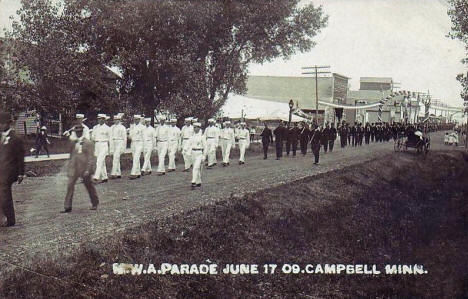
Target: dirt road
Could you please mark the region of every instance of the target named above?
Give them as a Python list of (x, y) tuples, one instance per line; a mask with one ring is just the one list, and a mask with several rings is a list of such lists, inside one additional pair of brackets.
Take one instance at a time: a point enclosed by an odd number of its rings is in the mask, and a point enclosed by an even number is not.
[[(14, 186), (14, 196), (17, 215), (17, 227), (0, 229), (0, 259), (26, 266), (34, 261), (33, 256), (53, 256), (54, 252), (71, 250), (80, 243), (98, 243), (100, 238), (111, 237), (115, 233), (148, 221), (168, 216), (199, 207), (230, 196), (239, 196), (302, 178), (357, 164), (380, 157), (393, 151), (393, 141), (354, 148), (348, 147), (343, 150), (338, 147), (335, 152), (326, 154), (321, 153), (321, 165), (313, 165), (313, 156), (309, 153), (304, 157), (300, 156), (296, 158), (285, 157), (278, 162), (272, 157), (265, 161), (259, 156), (249, 157), (244, 166), (236, 165), (237, 160), (233, 159), (229, 168), (218, 167), (210, 170), (203, 169), (203, 187), (194, 191), (190, 190), (191, 173), (183, 173), (179, 171), (161, 176), (146, 176), (139, 180), (131, 181), (125, 178), (96, 186), (101, 202), (98, 211), (90, 211), (88, 197), (82, 184), (77, 185), (75, 194), (73, 212), (69, 214), (60, 214), (66, 190), (66, 178), (64, 172), (52, 177), (29, 178), (24, 184)], [(441, 148), (442, 133), (432, 133), (433, 149)], [(10, 266), (1, 265), (0, 270), (9, 270)], [(330, 192), (339, 192), (339, 190), (330, 190)]]

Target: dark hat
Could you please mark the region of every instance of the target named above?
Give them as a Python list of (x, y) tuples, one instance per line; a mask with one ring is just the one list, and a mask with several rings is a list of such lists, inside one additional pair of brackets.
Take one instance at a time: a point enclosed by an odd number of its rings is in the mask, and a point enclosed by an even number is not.
[(0, 112), (0, 123), (5, 124), (10, 124), (11, 122), (11, 117), (9, 113), (5, 112)]

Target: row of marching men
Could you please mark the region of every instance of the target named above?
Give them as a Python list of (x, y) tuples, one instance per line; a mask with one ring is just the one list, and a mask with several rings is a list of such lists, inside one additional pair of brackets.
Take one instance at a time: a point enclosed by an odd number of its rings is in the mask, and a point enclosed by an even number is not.
[[(151, 118), (145, 118), (140, 115), (134, 115), (132, 124), (127, 129), (122, 123), (123, 113), (114, 116), (114, 124), (109, 126), (105, 123), (110, 117), (104, 114), (98, 114), (98, 123), (90, 130), (84, 123), (84, 114), (77, 114), (76, 118), (83, 129), (82, 137), (94, 142), (94, 154), (96, 158), (95, 172), (92, 178), (94, 183), (106, 182), (110, 179), (118, 179), (122, 177), (120, 162), (121, 156), (126, 150), (128, 139), (131, 143), (132, 167), (129, 178), (133, 180), (152, 173), (151, 157), (155, 151), (158, 156), (158, 165), (156, 171), (158, 175), (164, 175), (168, 172), (176, 171), (175, 157), (177, 152), (181, 152), (184, 162), (184, 172), (192, 170), (192, 188), (201, 186), (201, 170), (204, 163), (210, 168), (217, 166), (216, 151), (220, 146), (222, 154), (222, 161), (221, 165), (225, 167), (230, 165), (230, 155), (231, 149), (235, 148), (237, 139), (239, 146), (239, 164), (243, 165), (245, 161), (245, 151), (250, 146), (249, 131), (244, 123), (240, 123), (240, 127), (234, 128), (230, 121), (225, 121), (222, 125), (213, 119), (208, 119), (208, 126), (203, 130), (200, 122), (195, 118), (186, 118), (183, 128), (176, 127), (177, 119), (168, 119), (164, 116), (157, 116), (154, 128), (151, 124)], [(107, 172), (106, 159), (107, 155), (112, 155), (112, 168), (109, 177)], [(73, 128), (65, 133), (72, 140), (77, 140)], [(144, 159), (143, 166), (140, 161), (142, 155)], [(168, 155), (168, 165), (164, 163)]]

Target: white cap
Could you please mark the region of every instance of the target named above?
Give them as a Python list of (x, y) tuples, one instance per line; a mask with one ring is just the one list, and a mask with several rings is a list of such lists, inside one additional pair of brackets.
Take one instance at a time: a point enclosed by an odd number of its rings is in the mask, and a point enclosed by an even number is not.
[(246, 125), (246, 123), (245, 122), (241, 122), (240, 125)]
[(114, 120), (118, 120), (122, 119), (123, 115), (123, 113), (118, 113), (118, 114), (114, 116)]
[(111, 119), (110, 118), (110, 116), (106, 115), (105, 118), (107, 120)]
[(216, 121), (212, 118), (208, 119), (208, 122), (214, 122)]
[(47, 127), (46, 126), (42, 126), (41, 129), (42, 130), (47, 130)]
[(192, 121), (193, 118), (191, 117), (187, 117), (186, 119), (185, 117), (185, 122)]
[(106, 117), (106, 114), (102, 114), (100, 112), (97, 116), (97, 118), (102, 118), (106, 119), (107, 115)]
[(143, 117), (141, 115), (137, 114), (132, 117), (135, 119), (140, 119)]
[(76, 114), (75, 118), (76, 116), (76, 119), (83, 119), (84, 118), (84, 114)]
[(157, 118), (159, 120), (166, 120), (166, 117), (163, 115), (158, 115)]
[(177, 122), (177, 119), (172, 118), (171, 120), (170, 118), (170, 122), (175, 123)]
[(198, 122), (198, 118), (192, 118), (193, 123), (194, 122)]
[(229, 121), (225, 121), (224, 124), (231, 124), (231, 122)]
[(150, 122), (151, 122), (151, 118), (144, 118), (145, 121)]
[(192, 124), (194, 125), (192, 126), (197, 127), (201, 127), (201, 123), (197, 122), (196, 122)]

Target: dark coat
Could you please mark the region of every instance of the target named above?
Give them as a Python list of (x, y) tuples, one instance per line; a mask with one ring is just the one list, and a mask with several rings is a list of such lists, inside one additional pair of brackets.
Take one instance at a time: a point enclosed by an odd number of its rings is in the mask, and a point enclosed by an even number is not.
[(311, 130), (310, 133), (310, 139), (312, 144), (316, 145), (320, 145), (322, 138), (322, 132), (319, 130)]
[(307, 127), (303, 127), (305, 128), (299, 129), (299, 136), (300, 140), (304, 142), (308, 142), (310, 137), (310, 131)]
[(301, 130), (297, 127), (294, 127), (289, 130), (289, 138), (291, 142), (296, 142), (298, 141)]
[(288, 134), (287, 133), (287, 129), (283, 127), (279, 127), (279, 125), (273, 132), (273, 133), (275, 136), (275, 140), (276, 144), (278, 144), (282, 142), (286, 139)]
[(268, 128), (265, 127), (261, 133), (260, 135), (262, 138), (262, 143), (266, 143), (273, 142), (273, 138), (272, 131)]
[(328, 142), (330, 131), (330, 129), (325, 127), (322, 131), (321, 134), (321, 143), (323, 144), (327, 144)]
[(72, 141), (71, 148), (71, 154), (70, 159), (68, 163), (68, 173), (67, 173), (69, 177), (78, 177), (82, 176), (85, 171), (92, 173), (94, 166), (94, 146), (92, 142), (86, 139), (83, 139), (82, 148), (82, 152), (80, 153), (78, 152), (76, 147), (77, 141)]
[(24, 161), (25, 151), (23, 141), (18, 137), (16, 135), (12, 129), (8, 134), (7, 139), (2, 144), (0, 141), (0, 164), (1, 168), (0, 175), (0, 184), (6, 184), (10, 185), (17, 180), (19, 175), (24, 175), (25, 167)]
[(337, 132), (336, 128), (333, 127), (329, 129), (328, 138), (328, 140), (336, 140), (337, 136)]

